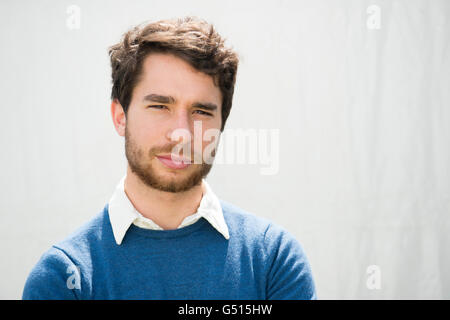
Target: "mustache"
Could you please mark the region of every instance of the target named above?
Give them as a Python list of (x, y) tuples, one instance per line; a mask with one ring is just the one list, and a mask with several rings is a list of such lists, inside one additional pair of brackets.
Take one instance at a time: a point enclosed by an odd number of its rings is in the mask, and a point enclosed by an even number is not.
[[(177, 144), (169, 144), (171, 145), (160, 146), (156, 146), (151, 148), (149, 152), (151, 156), (152, 155), (155, 155), (161, 153), (172, 153), (172, 152)], [(184, 150), (183, 148), (182, 150)]]
[[(149, 152), (151, 156), (154, 156), (158, 154), (165, 153), (173, 154), (177, 155), (181, 155), (181, 154), (192, 159), (194, 158), (194, 150), (191, 149), (186, 147), (184, 148), (181, 147), (176, 144), (168, 144), (170, 145), (152, 147)], [(189, 154), (184, 154), (187, 152)]]
[[(191, 160), (195, 159), (195, 155), (202, 156), (202, 151), (201, 149), (199, 153), (195, 153), (195, 150), (193, 150), (188, 147), (178, 146), (178, 144), (169, 144), (162, 146), (158, 146), (152, 147), (149, 151), (150, 156), (152, 157), (158, 155), (156, 154), (166, 153), (178, 155), (182, 155), (190, 159)], [(215, 157), (216, 153), (216, 148), (214, 148), (211, 153), (211, 157)], [(185, 155), (185, 150), (189, 150), (187, 155), (186, 153)]]

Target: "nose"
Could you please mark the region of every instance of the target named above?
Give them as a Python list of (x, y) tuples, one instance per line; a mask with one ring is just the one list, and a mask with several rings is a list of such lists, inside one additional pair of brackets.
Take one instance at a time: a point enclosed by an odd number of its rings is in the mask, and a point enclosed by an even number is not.
[(191, 140), (192, 126), (192, 122), (188, 112), (185, 110), (181, 110), (178, 112), (176, 112), (170, 120), (170, 124), (167, 131), (166, 136), (167, 139), (173, 142), (180, 142), (180, 138), (182, 143), (186, 143)]

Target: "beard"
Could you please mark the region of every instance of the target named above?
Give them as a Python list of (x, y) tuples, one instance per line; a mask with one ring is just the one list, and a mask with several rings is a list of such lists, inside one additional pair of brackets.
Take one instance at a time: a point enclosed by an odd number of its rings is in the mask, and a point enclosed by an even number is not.
[[(176, 174), (172, 175), (164, 174), (164, 172), (158, 173), (159, 170), (151, 163), (153, 159), (158, 160), (155, 155), (162, 153), (171, 153), (176, 144), (172, 144), (161, 147), (152, 147), (147, 153), (137, 145), (131, 136), (126, 126), (125, 128), (125, 147), (126, 155), (131, 171), (147, 186), (161, 191), (175, 193), (187, 191), (196, 186), (200, 185), (203, 178), (207, 176), (212, 167), (212, 161), (204, 162), (203, 159), (201, 164), (191, 163), (186, 169), (176, 169)], [(212, 153), (213, 158), (215, 155), (215, 148)], [(191, 157), (192, 162), (195, 157)]]

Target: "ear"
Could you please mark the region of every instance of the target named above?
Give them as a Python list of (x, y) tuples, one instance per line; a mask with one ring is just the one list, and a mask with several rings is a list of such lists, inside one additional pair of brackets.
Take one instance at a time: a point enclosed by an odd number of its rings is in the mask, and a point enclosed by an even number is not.
[(124, 136), (125, 134), (126, 120), (126, 116), (124, 112), (123, 108), (119, 101), (115, 98), (111, 103), (111, 112), (113, 123), (117, 132), (120, 136)]

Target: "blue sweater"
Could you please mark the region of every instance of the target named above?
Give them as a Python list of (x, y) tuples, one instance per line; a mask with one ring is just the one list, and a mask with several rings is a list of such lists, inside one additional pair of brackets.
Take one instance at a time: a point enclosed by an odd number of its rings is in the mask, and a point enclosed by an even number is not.
[(132, 224), (126, 234), (121, 245), (117, 245), (114, 239), (108, 213), (108, 205), (90, 221), (64, 240), (54, 245), (44, 253), (27, 278), (23, 293), (22, 299), (214, 299), (218, 300), (257, 299), (316, 299), (315, 288), (310, 267), (301, 245), (288, 231), (264, 218), (253, 215), (224, 201), (220, 200), (230, 236), (228, 241), (203, 218), (188, 226), (172, 230), (153, 230), (140, 228)]

